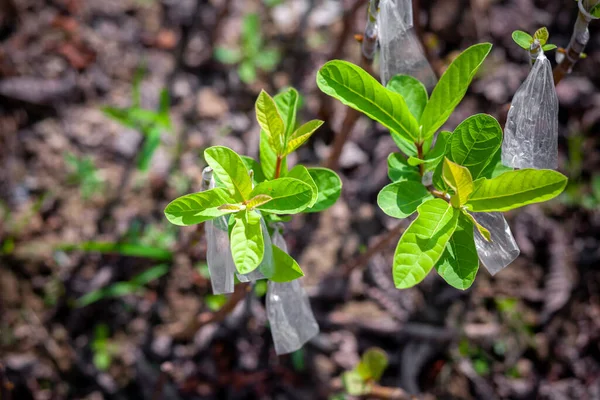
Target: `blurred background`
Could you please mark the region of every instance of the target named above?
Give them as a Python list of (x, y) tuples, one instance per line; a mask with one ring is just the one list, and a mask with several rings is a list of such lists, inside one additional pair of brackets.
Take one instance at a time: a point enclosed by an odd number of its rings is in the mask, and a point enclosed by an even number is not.
[[(390, 362), (380, 382), (382, 389), (399, 387), (424, 399), (600, 399), (600, 31), (600, 22), (592, 23), (587, 55), (558, 86), (560, 170), (571, 179), (565, 194), (551, 202), (519, 210), (507, 215), (522, 256), (493, 278), (482, 268), (472, 288), (463, 292), (449, 287), (434, 272), (415, 289), (395, 290), (391, 277), (391, 259), (399, 234), (368, 261), (359, 256), (397, 224), (376, 207), (377, 192), (388, 183), (386, 158), (396, 147), (386, 130), (362, 116), (353, 127), (337, 165), (345, 187), (338, 203), (322, 214), (299, 215), (286, 225), (287, 246), (305, 272), (304, 284), (321, 329), (320, 335), (294, 354), (276, 357), (266, 320), (263, 281), (224, 321), (197, 327), (194, 321), (220, 308), (227, 298), (212, 295), (207, 271), (202, 227), (177, 228), (166, 222), (163, 207), (177, 196), (199, 190), (203, 166), (202, 150), (211, 145), (226, 145), (239, 153), (257, 157), (259, 136), (253, 105), (261, 87), (273, 95), (287, 86), (294, 86), (304, 95), (300, 122), (319, 117), (327, 122), (292, 161), (316, 166), (325, 162), (348, 109), (317, 91), (314, 74), (325, 61), (336, 58), (360, 62), (360, 45), (353, 36), (365, 30), (366, 0), (1, 0), (0, 7), (0, 393), (1, 400), (54, 399), (343, 399), (339, 376), (354, 367), (365, 350), (377, 346), (386, 352)], [(417, 31), (438, 74), (462, 49), (486, 40), (495, 46), (468, 93), (445, 127), (450, 130), (471, 114), (486, 112), (503, 119), (512, 96), (529, 71), (528, 55), (510, 39), (513, 29), (532, 32), (544, 25), (550, 30), (550, 42), (566, 48), (577, 13), (577, 3), (571, 0), (416, 0)], [(379, 398), (406, 398), (384, 389)]]

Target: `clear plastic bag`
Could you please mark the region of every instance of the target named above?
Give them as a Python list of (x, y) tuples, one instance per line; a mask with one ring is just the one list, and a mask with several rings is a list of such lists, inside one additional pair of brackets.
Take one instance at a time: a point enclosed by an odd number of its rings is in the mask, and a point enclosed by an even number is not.
[(394, 76), (398, 74), (410, 75), (420, 80), (428, 89), (432, 89), (437, 82), (437, 78), (428, 61), (412, 26), (412, 5), (410, 0), (381, 0), (378, 21), (380, 52), (380, 73), (383, 86)]
[[(234, 292), (234, 280), (235, 266), (230, 247), (230, 242), (228, 234), (228, 216), (223, 216), (213, 220), (205, 222), (205, 235), (207, 242), (207, 261), (213, 292), (215, 294), (225, 294)], [(215, 181), (212, 175), (212, 170), (208, 166), (203, 172), (203, 190), (215, 188)]]
[(527, 78), (514, 95), (507, 119), (502, 147), (502, 163), (508, 167), (519, 168), (556, 169), (558, 164), (558, 100), (553, 79), (552, 69), (549, 61), (541, 50)]
[(507, 222), (502, 213), (490, 213), (482, 212), (480, 213), (471, 213), (477, 222), (489, 230), (491, 237), (491, 242), (486, 241), (476, 228), (474, 228), (476, 249), (480, 259), (485, 268), (489, 271), (491, 275), (494, 275), (503, 269), (518, 257), (520, 251)]
[[(319, 333), (319, 328), (313, 313), (308, 299), (299, 279), (290, 282), (280, 283), (269, 281), (266, 302), (267, 314), (277, 355), (293, 352), (299, 349), (309, 340)], [(281, 234), (276, 230), (273, 236), (273, 243), (283, 250), (287, 252), (287, 247)]]

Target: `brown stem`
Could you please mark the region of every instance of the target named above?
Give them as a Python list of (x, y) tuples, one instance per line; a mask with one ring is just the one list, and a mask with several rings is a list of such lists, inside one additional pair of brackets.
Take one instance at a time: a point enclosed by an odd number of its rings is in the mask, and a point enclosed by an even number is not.
[(368, 248), (366, 252), (351, 260), (343, 264), (341, 270), (344, 275), (348, 274), (354, 269), (360, 267), (364, 265), (369, 261), (372, 256), (381, 251), (394, 239), (403, 232), (404, 228), (403, 224), (401, 222), (393, 228), (375, 242), (373, 245)]
[[(328, 58), (330, 60), (338, 59), (342, 58), (344, 49), (348, 39), (353, 36), (351, 33), (356, 14), (361, 7), (368, 1), (366, 0), (355, 0), (353, 4), (344, 12), (342, 19), (342, 29), (331, 54)], [(327, 121), (330, 119), (333, 112), (332, 102), (330, 97), (321, 91), (320, 96), (320, 108), (318, 114), (319, 119)]]
[(554, 68), (553, 75), (555, 85), (557, 85), (566, 75), (570, 73), (573, 67), (580, 58), (589, 40), (589, 35), (588, 26), (591, 21), (591, 19), (580, 10), (575, 24), (573, 29), (573, 33), (569, 45), (565, 51), (563, 60)]
[(280, 178), (282, 159), (282, 157), (278, 155), (276, 161), (276, 163), (274, 175), (274, 179)]
[[(417, 157), (422, 160), (423, 158), (423, 147), (422, 143), (415, 143), (417, 148)], [(424, 164), (419, 164), (419, 171), (421, 176), (423, 176), (425, 173), (425, 168)]]
[(252, 287), (249, 282), (236, 284), (234, 291), (230, 296), (225, 304), (218, 310), (214, 312), (208, 312), (200, 314), (197, 318), (193, 319), (184, 327), (175, 326), (172, 330), (171, 334), (176, 339), (189, 339), (202, 327), (208, 324), (222, 322), (235, 308), (245, 297)]

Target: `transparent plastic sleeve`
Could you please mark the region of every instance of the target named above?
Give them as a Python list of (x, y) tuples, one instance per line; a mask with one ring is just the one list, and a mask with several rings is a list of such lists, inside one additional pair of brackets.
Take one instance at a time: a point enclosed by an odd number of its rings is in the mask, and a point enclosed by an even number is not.
[(513, 98), (506, 122), (502, 147), (502, 163), (508, 167), (519, 168), (556, 169), (558, 164), (558, 100), (555, 89), (551, 65), (541, 49), (540, 53), (527, 78), (518, 90)]
[[(298, 350), (309, 340), (319, 333), (319, 328), (313, 313), (308, 299), (299, 279), (284, 283), (268, 282), (268, 287), (266, 303), (267, 314), (271, 329), (275, 350), (278, 355), (289, 353)], [(283, 250), (287, 252), (287, 247), (283, 238), (276, 229), (273, 238), (273, 243)]]
[(476, 248), (480, 259), (485, 268), (489, 271), (491, 275), (494, 275), (503, 269), (516, 259), (520, 253), (519, 249), (508, 224), (502, 213), (472, 213), (473, 217), (483, 226), (489, 230), (491, 237), (491, 242), (485, 240), (476, 228), (474, 228)]

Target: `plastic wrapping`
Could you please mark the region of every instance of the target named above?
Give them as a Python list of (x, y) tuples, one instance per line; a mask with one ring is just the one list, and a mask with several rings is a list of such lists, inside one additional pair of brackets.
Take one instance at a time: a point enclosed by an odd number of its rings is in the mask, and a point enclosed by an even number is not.
[[(289, 353), (298, 350), (309, 340), (319, 333), (319, 328), (314, 316), (308, 299), (299, 279), (284, 283), (268, 282), (268, 287), (266, 303), (267, 314), (271, 329), (275, 350), (278, 355)], [(276, 229), (273, 238), (273, 243), (283, 250), (287, 252), (287, 247), (283, 238)]]
[(506, 122), (502, 147), (502, 163), (508, 167), (519, 168), (556, 169), (558, 164), (558, 100), (555, 89), (551, 65), (541, 49), (540, 53), (527, 78), (518, 90), (513, 98)]
[(477, 252), (482, 263), (492, 276), (503, 269), (518, 257), (520, 250), (512, 234), (509, 226), (502, 213), (472, 213), (473, 217), (483, 226), (489, 230), (491, 237), (491, 241), (487, 242), (475, 227), (474, 236)]
[(420, 80), (427, 89), (432, 89), (437, 82), (437, 78), (424, 54), (422, 47), (412, 27), (412, 6), (410, 0), (381, 0), (378, 21), (380, 52), (380, 72), (382, 84), (386, 85), (391, 78), (398, 74), (410, 75)]
[[(234, 278), (235, 266), (230, 247), (230, 242), (228, 234), (228, 216), (223, 216), (213, 220), (205, 222), (205, 234), (207, 242), (207, 263), (211, 280), (212, 289), (214, 294), (221, 294), (232, 293), (234, 290)], [(203, 172), (203, 190), (210, 189), (215, 187), (215, 181), (212, 175), (212, 170), (208, 166)]]

